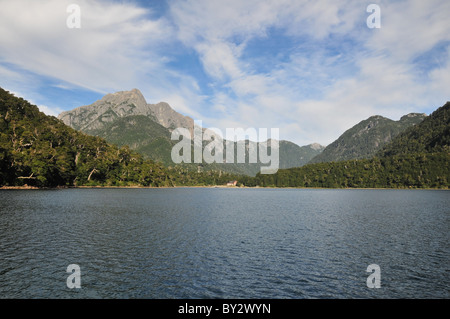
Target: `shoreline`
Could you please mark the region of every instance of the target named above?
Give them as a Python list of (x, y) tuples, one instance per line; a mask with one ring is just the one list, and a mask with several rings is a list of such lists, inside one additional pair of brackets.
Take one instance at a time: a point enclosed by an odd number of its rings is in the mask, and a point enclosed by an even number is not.
[(259, 186), (252, 187), (246, 186), (242, 186), (210, 185), (205, 185), (201, 186), (162, 186), (158, 187), (152, 186), (69, 186), (47, 187), (25, 186), (1, 186), (0, 190), (47, 190), (70, 189), (164, 189), (187, 188), (211, 188), (234, 189), (301, 189), (305, 190), (309, 189), (328, 190), (446, 190), (450, 190), (449, 188), (382, 188), (384, 187), (376, 188), (355, 188), (351, 187), (343, 188), (336, 188), (314, 187), (275, 187), (269, 186), (265, 187)]

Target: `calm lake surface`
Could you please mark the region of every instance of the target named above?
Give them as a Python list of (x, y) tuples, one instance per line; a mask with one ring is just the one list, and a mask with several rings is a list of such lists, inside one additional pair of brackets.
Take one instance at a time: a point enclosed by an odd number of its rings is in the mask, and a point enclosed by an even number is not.
[[(53, 190), (0, 190), (0, 298), (285, 298), (290, 299), (313, 298), (450, 298), (450, 247), (449, 243), (450, 215), (450, 191), (402, 190), (236, 189), (214, 188), (175, 188), (171, 189), (75, 189)], [(69, 289), (65, 283), (69, 275), (66, 271), (68, 264), (78, 264), (81, 269), (81, 289)], [(366, 271), (369, 264), (378, 264), (381, 270), (381, 289), (368, 288), (366, 282), (370, 273)]]

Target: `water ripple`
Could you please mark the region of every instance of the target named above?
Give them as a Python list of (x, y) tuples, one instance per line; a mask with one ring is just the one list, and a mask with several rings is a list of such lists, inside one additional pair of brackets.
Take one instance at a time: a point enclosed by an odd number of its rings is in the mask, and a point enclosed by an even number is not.
[[(448, 191), (347, 190), (187, 189), (117, 189), (25, 191), (0, 191), (0, 298), (449, 298), (449, 236), (450, 216)], [(381, 266), (382, 289), (372, 290), (366, 287), (367, 266), (373, 262)], [(67, 266), (74, 263), (81, 266), (82, 289), (67, 289)]]

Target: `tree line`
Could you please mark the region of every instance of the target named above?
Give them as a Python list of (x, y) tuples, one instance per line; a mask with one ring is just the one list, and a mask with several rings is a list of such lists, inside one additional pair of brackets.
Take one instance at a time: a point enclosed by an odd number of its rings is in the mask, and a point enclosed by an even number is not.
[(356, 187), (367, 188), (389, 187), (396, 188), (449, 188), (450, 177), (448, 168), (449, 120), (448, 112), (450, 103), (439, 109), (423, 122), (400, 136), (393, 142), (396, 147), (388, 146), (375, 157), (371, 159), (312, 164), (297, 168), (281, 169), (275, 174), (270, 175), (258, 174), (254, 177), (226, 173), (219, 170), (197, 170), (184, 166), (166, 167), (159, 163), (144, 157), (127, 146), (120, 147), (107, 143), (104, 139), (88, 135), (73, 129), (54, 117), (45, 115), (34, 105), (0, 88), (0, 186), (35, 186), (39, 187), (76, 186), (149, 186), (154, 187), (223, 185), (232, 180), (238, 180), (238, 186), (285, 187), (315, 187), (338, 188)]
[(450, 179), (448, 165), (450, 158), (449, 153), (424, 154), (412, 154), (387, 157), (377, 157), (372, 159), (354, 160), (339, 162), (330, 162), (307, 165), (299, 168), (283, 169), (272, 175), (265, 175), (259, 174), (254, 178), (243, 177), (239, 179), (240, 183), (249, 186), (274, 187), (308, 187), (333, 188), (449, 188)]

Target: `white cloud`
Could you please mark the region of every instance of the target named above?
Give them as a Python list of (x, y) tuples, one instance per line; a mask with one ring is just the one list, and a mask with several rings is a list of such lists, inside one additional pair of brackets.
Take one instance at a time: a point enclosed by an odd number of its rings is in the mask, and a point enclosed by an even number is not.
[(213, 43), (203, 43), (196, 45), (196, 49), (200, 55), (205, 71), (211, 76), (217, 79), (221, 80), (229, 78), (234, 78), (240, 76), (241, 72), (238, 63), (237, 58), (240, 54), (238, 52), (239, 50), (234, 44), (217, 41)]
[[(269, 28), (281, 29), (289, 37), (307, 36), (313, 39), (322, 39), (332, 32), (343, 32), (351, 28), (355, 22), (354, 15), (355, 10), (342, 10), (336, 3), (327, 1), (238, 1), (234, 2), (212, 1), (188, 1), (174, 3), (171, 12), (179, 31), (178, 35), (185, 45), (190, 46), (198, 52), (205, 71), (217, 82), (214, 87), (217, 98), (209, 99), (214, 102), (213, 109), (217, 110), (221, 117), (209, 120), (214, 126), (223, 127), (237, 121), (240, 127), (280, 127), (283, 136), (283, 127), (297, 127), (293, 124), (297, 119), (291, 117), (296, 113), (297, 102), (308, 94), (308, 89), (318, 82), (327, 81), (326, 67), (332, 65), (333, 61), (325, 62), (319, 58), (312, 65), (309, 58), (320, 55), (319, 51), (307, 57), (300, 54), (291, 56), (289, 62), (278, 63), (274, 61), (267, 61), (277, 66), (265, 74), (258, 72), (252, 62), (241, 58), (249, 40), (267, 37)], [(285, 134), (297, 141), (304, 141), (304, 131), (302, 137)], [(225, 91), (230, 90), (232, 95), (225, 97)], [(306, 72), (312, 73), (310, 80)], [(299, 123), (302, 123), (302, 117), (298, 117)], [(319, 117), (314, 121), (322, 121)]]
[[(414, 61), (416, 57), (432, 49), (437, 44), (449, 40), (450, 20), (446, 18), (450, 3), (446, 1), (384, 1), (380, 3), (382, 18), (382, 29), (368, 29), (365, 23), (368, 15), (365, 4), (349, 1), (342, 2), (326, 1), (267, 1), (255, 3), (251, 1), (225, 2), (209, 0), (178, 2), (172, 6), (172, 14), (179, 31), (178, 36), (187, 45), (197, 49), (206, 72), (218, 81), (214, 87), (217, 98), (210, 98), (221, 117), (211, 122), (221, 128), (237, 119), (239, 126), (265, 126), (280, 127), (282, 137), (304, 144), (313, 142), (330, 143), (349, 127), (374, 114), (378, 114), (396, 119), (409, 112), (418, 112), (431, 102), (441, 98), (450, 83), (445, 67), (430, 72), (428, 82), (417, 77), (417, 66)], [(252, 63), (252, 58), (244, 55), (247, 45), (253, 39), (265, 39), (271, 29), (276, 29), (294, 42), (301, 38), (300, 46), (287, 60), (277, 61), (275, 57), (265, 59), (274, 66), (262, 74)], [(346, 47), (345, 41), (351, 41)]]
[(183, 42), (189, 45), (208, 40), (218, 40), (222, 41), (233, 37), (243, 42), (254, 37), (263, 37), (267, 34), (267, 30), (272, 27), (285, 29), (291, 35), (307, 34), (318, 38), (322, 38), (333, 32), (338, 33), (347, 32), (352, 28), (357, 16), (361, 14), (356, 8), (366, 9), (351, 1), (305, 0), (249, 0), (245, 1), (237, 0), (224, 1), (220, 0), (190, 0), (174, 2), (171, 6), (171, 15), (179, 30), (178, 35)]
[[(105, 1), (78, 1), (81, 11), (81, 29), (69, 29), (66, 24), (68, 14), (65, 7), (73, 1), (50, 0), (42, 1), (18, 0), (16, 1), (2, 1), (0, 13), (0, 45), (2, 49), (1, 56), (2, 60), (38, 74), (50, 77), (88, 89), (106, 93), (112, 89), (120, 89), (133, 83), (139, 83), (142, 78), (142, 70), (149, 72), (162, 70), (164, 66), (157, 48), (163, 45), (172, 32), (169, 24), (163, 19), (149, 20), (150, 10), (137, 7), (131, 4), (109, 3)], [(152, 51), (147, 51), (148, 47), (153, 45)]]
[[(190, 108), (189, 105), (192, 104), (192, 100), (188, 101), (186, 99), (182, 94), (173, 94), (167, 96), (164, 101), (173, 107), (174, 106), (176, 106), (176, 111), (188, 116), (195, 120), (200, 119), (200, 121), (203, 117), (201, 114), (194, 109)], [(196, 98), (193, 95), (192, 98)]]
[[(351, 126), (371, 115), (377, 114), (397, 119), (404, 114), (441, 106), (448, 98), (450, 83), (450, 20), (447, 16), (450, 11), (450, 2), (443, 0), (380, 1), (382, 29), (369, 29), (366, 25), (366, 3), (355, 1), (301, 0), (229, 0), (193, 0), (168, 2), (167, 14), (158, 18), (151, 9), (143, 8), (131, 2), (78, 1), (82, 15), (82, 29), (67, 29), (66, 24), (66, 6), (73, 1), (49, 0), (42, 1), (22, 0), (10, 1), (0, 0), (0, 62), (18, 67), (14, 69), (0, 65), (0, 73), (7, 83), (21, 92), (28, 91), (33, 99), (38, 100), (34, 86), (41, 76), (55, 79), (55, 86), (62, 89), (78, 86), (102, 93), (138, 87), (150, 103), (165, 101), (178, 111), (223, 130), (227, 127), (280, 127), (280, 137), (302, 145), (314, 142), (328, 144)], [(168, 67), (171, 61), (180, 58), (184, 52), (197, 54), (206, 78), (195, 78), (196, 74)], [(266, 47), (251, 46), (260, 42), (271, 43)], [(286, 45), (287, 50), (277, 48), (278, 44)], [(439, 63), (430, 63), (438, 55)], [(27, 70), (27, 75), (18, 70)], [(272, 38), (274, 34), (282, 39)]]
[(38, 105), (39, 110), (47, 115), (53, 116), (57, 117), (63, 110), (59, 108), (50, 107), (43, 105)]
[(372, 32), (370, 37), (367, 38), (366, 46), (374, 52), (383, 52), (388, 54), (396, 62), (409, 62), (420, 54), (432, 49), (438, 43), (444, 41), (450, 41), (450, 20), (447, 18), (450, 11), (450, 1), (435, 0), (425, 1), (415, 0), (413, 1), (383, 1), (381, 4), (381, 28)]
[(188, 45), (194, 45), (199, 42), (211, 40), (223, 41), (231, 36), (239, 35), (245, 41), (245, 37), (257, 35), (265, 35), (265, 28), (276, 21), (276, 12), (274, 12), (273, 7), (276, 2), (272, 1), (265, 1), (263, 2), (255, 0), (242, 1), (238, 0), (223, 1), (217, 0), (194, 0), (192, 1), (180, 1), (172, 3), (171, 8), (171, 15), (175, 24), (178, 26), (178, 36), (181, 41)]

